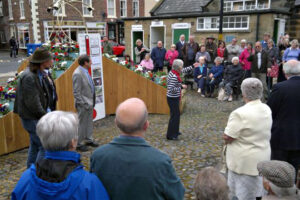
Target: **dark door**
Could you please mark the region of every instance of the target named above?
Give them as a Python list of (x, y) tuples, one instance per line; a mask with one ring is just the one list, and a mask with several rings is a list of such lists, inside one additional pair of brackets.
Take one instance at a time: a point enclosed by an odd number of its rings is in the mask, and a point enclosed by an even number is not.
[(108, 24), (108, 39), (111, 40), (115, 41), (116, 39), (116, 24)]

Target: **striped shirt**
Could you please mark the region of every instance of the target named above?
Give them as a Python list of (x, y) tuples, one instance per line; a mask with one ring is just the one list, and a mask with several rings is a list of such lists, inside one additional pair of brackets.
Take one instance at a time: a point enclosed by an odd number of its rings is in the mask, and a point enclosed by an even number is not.
[[(181, 93), (181, 89), (182, 85), (181, 84), (178, 80), (177, 76), (171, 70), (168, 75), (167, 82), (167, 97), (176, 98), (180, 97)], [(194, 68), (191, 66), (189, 67), (183, 68), (182, 71), (184, 73), (186, 73), (192, 70)]]

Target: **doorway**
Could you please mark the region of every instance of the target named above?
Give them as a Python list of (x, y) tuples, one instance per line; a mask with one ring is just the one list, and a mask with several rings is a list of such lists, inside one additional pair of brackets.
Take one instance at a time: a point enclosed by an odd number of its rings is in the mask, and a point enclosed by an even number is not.
[(275, 19), (274, 24), (274, 32), (273, 39), (275, 44), (277, 44), (278, 40), (279, 41), (281, 35), (282, 37), (285, 33), (285, 23), (286, 23), (285, 19)]
[(163, 43), (164, 48), (166, 44), (165, 43), (165, 26), (151, 26), (150, 29), (150, 49), (154, 48), (155, 47), (156, 47), (158, 41), (162, 41)]
[(172, 43), (175, 44), (179, 41), (179, 39), (182, 34), (185, 35), (185, 41), (188, 41), (189, 36), (190, 32), (190, 29), (173, 29), (173, 34)]
[(136, 58), (135, 51), (136, 43), (137, 39), (143, 40), (142, 41), (144, 44), (144, 32), (142, 31), (132, 31), (132, 46), (131, 44), (132, 48), (132, 54), (130, 55), (133, 55), (133, 59), (134, 63), (136, 62)]

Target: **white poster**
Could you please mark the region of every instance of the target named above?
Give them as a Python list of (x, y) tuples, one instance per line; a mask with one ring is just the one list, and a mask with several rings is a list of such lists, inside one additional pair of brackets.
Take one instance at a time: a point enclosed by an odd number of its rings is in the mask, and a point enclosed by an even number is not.
[(93, 80), (95, 86), (95, 90), (96, 102), (94, 109), (94, 121), (104, 118), (106, 114), (105, 113), (104, 83), (103, 78), (102, 56), (101, 47), (101, 38), (100, 34), (85, 34), (83, 33), (78, 35), (79, 47), (80, 55), (85, 54), (87, 54), (86, 48), (87, 44), (86, 43), (88, 40), (89, 44), (89, 50), (92, 63), (91, 70), (91, 76)]

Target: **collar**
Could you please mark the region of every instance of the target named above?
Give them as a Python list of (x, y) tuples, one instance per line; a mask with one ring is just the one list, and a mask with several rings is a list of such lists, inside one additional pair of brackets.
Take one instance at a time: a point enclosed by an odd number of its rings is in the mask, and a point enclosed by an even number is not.
[(84, 71), (86, 73), (88, 73), (88, 70), (85, 68), (81, 66), (80, 65), (80, 69)]
[(258, 100), (254, 100), (247, 103), (246, 105), (253, 105), (262, 103), (260, 99), (256, 99)]
[(46, 159), (61, 160), (69, 161), (73, 161), (77, 163), (81, 162), (80, 161), (80, 154), (76, 152), (72, 151), (56, 151), (50, 152), (52, 151), (46, 151), (45, 156)]
[(112, 140), (111, 144), (119, 144), (124, 145), (141, 146), (145, 146), (150, 147), (150, 145), (146, 142), (144, 138), (138, 137), (126, 136), (122, 135), (122, 136), (117, 137)]
[(205, 67), (205, 64), (201, 65), (198, 66), (202, 68)]

